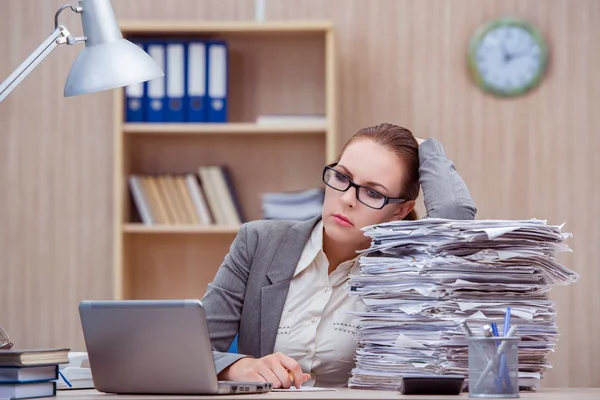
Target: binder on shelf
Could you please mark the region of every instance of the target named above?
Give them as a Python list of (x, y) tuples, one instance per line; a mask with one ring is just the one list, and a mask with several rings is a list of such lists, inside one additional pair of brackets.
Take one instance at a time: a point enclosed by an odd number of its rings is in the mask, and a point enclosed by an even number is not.
[(220, 41), (207, 42), (208, 58), (208, 85), (208, 122), (217, 123), (222, 123), (227, 122), (227, 117), (228, 103), (227, 98), (228, 86), (227, 82), (228, 72), (228, 64), (227, 43)]
[[(125, 87), (125, 112), (126, 122), (143, 122), (146, 118), (144, 111), (144, 96), (145, 86), (144, 82), (139, 82), (141, 83), (132, 84)], [(138, 42), (134, 42), (139, 48), (144, 49), (143, 43)]]
[(166, 94), (167, 100), (166, 117), (166, 121), (171, 122), (186, 122), (184, 105), (185, 99), (185, 83), (186, 73), (185, 69), (186, 65), (185, 60), (185, 43), (178, 41), (166, 42)]
[(187, 105), (186, 110), (188, 122), (207, 122), (206, 110), (207, 108), (207, 56), (206, 43), (199, 41), (191, 41), (187, 43), (187, 76), (186, 89), (187, 87), (186, 97)]
[(169, 73), (166, 70), (166, 63), (165, 44), (163, 43), (154, 42), (146, 44), (147, 53), (151, 56), (161, 69), (165, 72), (165, 76), (157, 78), (151, 80), (147, 82), (147, 89), (145, 95), (145, 103), (147, 122), (165, 122), (166, 118), (167, 97), (166, 96), (166, 78), (164, 77)]

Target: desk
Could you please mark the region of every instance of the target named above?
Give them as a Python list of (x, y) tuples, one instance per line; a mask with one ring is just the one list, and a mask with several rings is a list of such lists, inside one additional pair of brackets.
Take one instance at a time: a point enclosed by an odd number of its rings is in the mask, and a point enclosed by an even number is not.
[[(307, 392), (272, 392), (264, 394), (249, 395), (188, 396), (163, 396), (145, 395), (141, 396), (104, 394), (93, 390), (65, 390), (57, 391), (58, 400), (137, 400), (141, 399), (162, 400), (171, 399), (190, 400), (194, 399), (211, 400), (240, 400), (249, 399), (282, 400), (299, 399), (322, 400), (343, 399), (366, 400), (437, 400), (468, 399), (468, 393), (464, 393), (460, 396), (427, 396), (423, 395), (413, 396), (405, 396), (393, 391), (379, 391), (351, 389), (339, 389), (335, 391)], [(521, 399), (528, 400), (600, 400), (600, 388), (594, 389), (547, 389), (536, 392), (521, 392)]]

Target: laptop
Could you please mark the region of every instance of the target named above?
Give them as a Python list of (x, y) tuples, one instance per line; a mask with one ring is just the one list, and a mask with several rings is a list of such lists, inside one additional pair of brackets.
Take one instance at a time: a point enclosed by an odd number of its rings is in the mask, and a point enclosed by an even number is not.
[(218, 381), (213, 357), (204, 308), (200, 300), (129, 300), (83, 301), (78, 307), (93, 380), (95, 389), (101, 392), (121, 394), (224, 394), (263, 393), (271, 391), (273, 384), (266, 382), (240, 382)]

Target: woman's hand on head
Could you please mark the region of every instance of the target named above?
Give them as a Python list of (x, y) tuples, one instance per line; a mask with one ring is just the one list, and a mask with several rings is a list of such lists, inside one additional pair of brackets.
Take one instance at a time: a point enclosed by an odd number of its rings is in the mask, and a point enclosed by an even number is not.
[(303, 373), (299, 364), (297, 361), (281, 353), (274, 353), (258, 359), (252, 358), (244, 358), (237, 361), (222, 371), (218, 376), (219, 380), (233, 381), (258, 382), (271, 382), (274, 388), (282, 388), (286, 389), (295, 386), (298, 388), (310, 378), (310, 374)]

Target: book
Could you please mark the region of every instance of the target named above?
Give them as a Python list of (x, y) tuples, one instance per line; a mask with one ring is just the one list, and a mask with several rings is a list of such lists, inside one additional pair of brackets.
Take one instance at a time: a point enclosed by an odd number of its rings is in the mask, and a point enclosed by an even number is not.
[(5, 399), (23, 399), (56, 396), (56, 383), (52, 381), (49, 382), (24, 383), (12, 384), (0, 384), (0, 398)]
[(7, 366), (0, 367), (0, 384), (9, 383), (16, 383), (37, 382), (53, 380), (58, 378), (58, 365), (49, 365), (45, 366), (33, 366), (29, 367)]
[(60, 364), (69, 362), (68, 353), (70, 349), (66, 348), (59, 348), (57, 349), (20, 349), (0, 350), (0, 366), (22, 366), (45, 365)]

